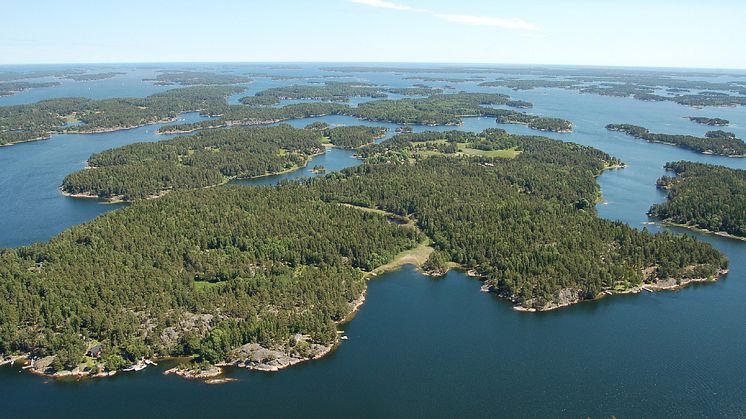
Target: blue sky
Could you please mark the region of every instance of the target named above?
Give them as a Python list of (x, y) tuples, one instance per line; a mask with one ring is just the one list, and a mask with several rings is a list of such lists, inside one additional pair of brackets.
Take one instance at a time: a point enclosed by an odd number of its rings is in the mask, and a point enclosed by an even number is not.
[(2, 0), (3, 23), (0, 27), (0, 63), (178, 62), (211, 61), (432, 62), (609, 65), (668, 67), (746, 68), (746, 0), (625, 0), (581, 0), (441, 1), (404, 0), (230, 1), (168, 1)]

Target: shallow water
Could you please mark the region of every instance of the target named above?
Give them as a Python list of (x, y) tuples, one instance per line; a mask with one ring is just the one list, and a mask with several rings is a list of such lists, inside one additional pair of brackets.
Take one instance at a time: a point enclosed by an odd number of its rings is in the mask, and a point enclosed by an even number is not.
[[(454, 271), (438, 281), (421, 275), (410, 267), (371, 280), (367, 300), (354, 320), (343, 328), (348, 338), (330, 356), (276, 373), (229, 371), (239, 381), (215, 387), (159, 374), (167, 365), (101, 380), (52, 381), (20, 372), (16, 367), (0, 367), (0, 399), (4, 416), (79, 416), (84, 412), (126, 417), (249, 415), (263, 417), (326, 416), (330, 414), (361, 417), (392, 416), (610, 417), (746, 417), (746, 358), (743, 351), (746, 346), (746, 279), (745, 242), (675, 228), (714, 245), (731, 259), (731, 273), (718, 283), (697, 285), (678, 291), (611, 297), (548, 313), (528, 314), (514, 311), (509, 304), (479, 291), (479, 282)], [(659, 132), (702, 134), (710, 128), (683, 119), (690, 115), (722, 117), (734, 122), (729, 129), (746, 139), (746, 113), (743, 108), (709, 108), (698, 110), (671, 103), (654, 103), (550, 89), (513, 92), (506, 89), (477, 87), (475, 83), (451, 83), (456, 89), (501, 92), (535, 103), (530, 112), (569, 119), (576, 126), (573, 134), (545, 134), (557, 138), (597, 147), (626, 161), (628, 168), (608, 171), (598, 178), (605, 200), (597, 206), (600, 217), (624, 221), (637, 228), (661, 229), (659, 225), (645, 225), (648, 206), (665, 198), (654, 186), (665, 162), (682, 159), (746, 168), (746, 160), (707, 156), (606, 131), (604, 125), (617, 122), (635, 123)], [(46, 240), (63, 229), (85, 221), (116, 206), (62, 197), (56, 189), (66, 174), (81, 168), (90, 153), (136, 141), (152, 141), (167, 137), (154, 135), (157, 125), (107, 134), (54, 136), (51, 140), (0, 148), (0, 248)], [(329, 172), (360, 163), (350, 151), (331, 149), (297, 172), (234, 183), (261, 184), (308, 176), (313, 165), (323, 164)], [(521, 125), (497, 125), (493, 118), (468, 118), (460, 129), (476, 130), (498, 126), (514, 133), (540, 134)], [(403, 86), (422, 82), (391, 74), (361, 73), (354, 76), (376, 83)], [(388, 126), (390, 136), (397, 125), (362, 122), (350, 117), (330, 116), (289, 122), (299, 127), (315, 121), (347, 125), (360, 123)], [(279, 70), (251, 68), (257, 72), (325, 74), (315, 69)], [(248, 87), (250, 93), (263, 89), (259, 79)], [(265, 86), (297, 83), (264, 79)], [(452, 128), (415, 127), (415, 131)]]

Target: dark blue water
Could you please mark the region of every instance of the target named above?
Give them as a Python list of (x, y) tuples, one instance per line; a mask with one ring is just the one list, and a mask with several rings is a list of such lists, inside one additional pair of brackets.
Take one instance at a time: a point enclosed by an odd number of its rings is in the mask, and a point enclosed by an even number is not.
[[(454, 271), (438, 281), (425, 277), (408, 267), (371, 280), (367, 300), (355, 319), (344, 327), (349, 338), (330, 356), (276, 373), (229, 371), (239, 381), (217, 387), (161, 375), (166, 364), (139, 373), (79, 382), (51, 381), (26, 374), (13, 367), (0, 367), (0, 404), (4, 417), (101, 415), (125, 417), (204, 417), (246, 415), (263, 417), (330, 416), (378, 417), (382, 416), (585, 417), (746, 417), (746, 304), (746, 243), (680, 229), (675, 230), (712, 243), (731, 259), (731, 273), (718, 283), (692, 286), (679, 291), (611, 297), (548, 313), (528, 314), (514, 311), (509, 304), (479, 291), (479, 282)], [(709, 129), (682, 119), (690, 115), (723, 117), (735, 123), (729, 129), (746, 138), (746, 111), (742, 108), (709, 108), (697, 110), (670, 103), (656, 103), (590, 95), (556, 89), (513, 92), (498, 88), (478, 88), (475, 83), (458, 83), (456, 89), (504, 92), (536, 104), (531, 112), (566, 118), (575, 124), (575, 133), (548, 135), (596, 147), (623, 159), (629, 166), (598, 177), (605, 199), (598, 207), (599, 215), (641, 228), (650, 220), (644, 215), (650, 204), (665, 199), (654, 187), (666, 161), (684, 159), (746, 168), (746, 160), (706, 156), (659, 144), (651, 144), (603, 129), (610, 122), (630, 122), (661, 132), (701, 134)], [(114, 206), (62, 197), (56, 189), (66, 173), (80, 169), (90, 153), (136, 141), (152, 141), (163, 137), (152, 134), (156, 126), (107, 134), (58, 136), (49, 141), (0, 148), (0, 248), (47, 239), (64, 228), (89, 219)], [(305, 176), (316, 163), (334, 171), (360, 162), (347, 151), (332, 149), (295, 173), (238, 182), (264, 184)], [(401, 75), (364, 73), (354, 76), (386, 85), (410, 85), (420, 81), (403, 79)], [(367, 123), (346, 117), (323, 117), (290, 122), (297, 127), (319, 120), (334, 124)], [(477, 130), (498, 126), (492, 118), (469, 118), (460, 129)], [(324, 74), (316, 69), (250, 69), (259, 72)], [(248, 86), (252, 92), (265, 86), (296, 82), (263, 79)], [(509, 132), (537, 134), (524, 126), (503, 125)], [(646, 225), (654, 231), (663, 227)]]

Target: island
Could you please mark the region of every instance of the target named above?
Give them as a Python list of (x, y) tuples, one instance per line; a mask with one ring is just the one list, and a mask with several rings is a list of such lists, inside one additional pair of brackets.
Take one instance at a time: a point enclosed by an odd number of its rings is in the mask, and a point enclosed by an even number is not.
[(689, 116), (688, 119), (693, 122), (700, 124), (712, 126), (728, 126), (730, 123), (730, 121), (725, 119), (719, 118), (699, 117), (693, 116)]
[[(454, 266), (483, 281), (483, 289), (505, 299), (521, 312), (549, 310), (612, 294), (675, 288), (697, 281), (712, 281), (727, 271), (728, 260), (710, 245), (685, 235), (654, 234), (598, 217), (594, 205), (600, 193), (595, 177), (622, 162), (597, 149), (544, 137), (511, 135), (497, 128), (478, 133), (450, 132), (408, 133), (359, 148), (365, 164), (336, 173), (268, 187), (190, 185), (153, 200), (140, 200), (61, 233), (47, 242), (0, 251), (0, 320), (0, 354), (32, 358), (32, 372), (49, 375), (109, 375), (121, 370), (135, 370), (161, 357), (184, 356), (187, 364), (173, 372), (195, 378), (218, 375), (221, 367), (232, 366), (271, 371), (325, 355), (341, 341), (336, 329), (364, 302), (367, 279), (410, 260), (437, 276)], [(321, 131), (280, 126), (268, 128), (233, 128), (158, 143), (136, 144), (92, 157), (93, 174), (110, 165), (140, 164), (158, 167), (157, 159), (174, 165), (206, 160), (214, 168), (248, 160), (247, 147), (261, 148), (258, 159), (279, 162), (300, 150), (311, 154), (320, 144)], [(502, 155), (411, 151), (424, 143), (462, 146), (485, 151), (504, 151)]]
[(536, 130), (563, 133), (567, 133), (572, 132), (572, 124), (568, 121), (560, 118), (544, 117), (511, 110), (497, 109), (495, 113), (497, 117), (496, 122), (502, 124), (524, 124), (531, 128)]
[[(288, 124), (272, 127), (252, 129), (238, 128), (204, 131), (192, 136), (184, 136), (152, 143), (137, 143), (91, 155), (88, 161), (88, 168), (68, 175), (62, 183), (61, 190), (70, 197), (87, 198), (100, 198), (115, 202), (159, 197), (172, 190), (213, 186), (225, 183), (232, 179), (255, 177), (289, 171), (306, 165), (310, 156), (323, 152), (324, 133), (310, 130), (292, 128)], [(343, 133), (339, 138), (346, 139)]]
[(228, 95), (242, 91), (244, 87), (234, 86), (194, 86), (174, 89), (142, 98), (117, 98), (111, 99), (63, 98), (49, 99), (29, 104), (6, 106), (0, 107), (0, 145), (10, 145), (20, 142), (46, 139), (53, 133), (94, 133), (127, 129), (154, 123), (172, 121), (182, 112), (200, 111), (207, 115), (222, 114), (228, 106), (225, 101)]
[(275, 123), (292, 119), (330, 115), (345, 115), (372, 121), (406, 124), (437, 125), (461, 125), (463, 117), (496, 116), (498, 110), (483, 105), (509, 105), (524, 106), (527, 102), (511, 100), (509, 96), (501, 94), (493, 94), (460, 92), (452, 94), (437, 94), (422, 98), (386, 99), (374, 100), (362, 103), (355, 107), (344, 104), (325, 101), (292, 104), (280, 107), (229, 105), (222, 106), (218, 119), (196, 123), (164, 126), (158, 130), (162, 133), (187, 133), (202, 129), (242, 125), (248, 126)]
[(666, 202), (650, 206), (649, 215), (675, 225), (704, 230), (725, 236), (746, 239), (746, 171), (715, 165), (683, 161), (666, 163), (665, 169), (674, 173), (676, 176), (663, 176), (657, 182), (658, 188), (667, 191)]
[(248, 105), (263, 105), (277, 103), (281, 100), (292, 99), (345, 102), (349, 101), (351, 97), (364, 97), (381, 98), (386, 97), (390, 93), (409, 96), (427, 96), (443, 92), (441, 89), (436, 89), (421, 86), (415, 87), (402, 87), (396, 88), (392, 87), (374, 86), (369, 84), (348, 82), (327, 82), (322, 85), (293, 85), (268, 89), (258, 92), (253, 96), (249, 96), (241, 99), (241, 103)]
[(165, 86), (177, 84), (186, 86), (195, 85), (227, 85), (249, 83), (253, 80), (245, 76), (229, 74), (193, 71), (162, 71), (153, 79), (144, 79), (143, 81), (153, 82), (156, 85), (160, 85)]
[(92, 73), (72, 74), (62, 77), (76, 81), (91, 81), (109, 79), (120, 75), (127, 74), (122, 72), (103, 72), (99, 73)]
[(324, 152), (324, 142), (342, 148), (354, 148), (371, 143), (385, 134), (386, 128), (361, 126), (340, 126), (335, 128), (310, 126), (305, 129), (297, 129), (287, 125), (251, 129), (243, 127), (202, 131), (192, 136), (183, 136), (156, 142), (131, 144), (92, 155), (88, 160), (86, 169), (71, 174), (65, 177), (60, 189), (68, 196), (78, 198), (96, 198), (114, 202), (130, 201), (160, 197), (173, 190), (207, 187), (223, 184), (233, 179), (257, 177), (291, 171), (306, 166), (310, 157)]
[(643, 139), (649, 142), (659, 143), (671, 145), (705, 154), (709, 154), (730, 157), (746, 157), (746, 145), (743, 140), (736, 138), (735, 134), (726, 132), (720, 130), (707, 132), (704, 138), (690, 135), (666, 134), (659, 134), (651, 133), (647, 128), (629, 124), (610, 124), (605, 127), (611, 131), (619, 131), (636, 138)]
[(9, 96), (19, 92), (31, 89), (37, 88), (54, 87), (62, 85), (58, 82), (35, 82), (17, 81), (12, 82), (0, 82), (0, 96)]

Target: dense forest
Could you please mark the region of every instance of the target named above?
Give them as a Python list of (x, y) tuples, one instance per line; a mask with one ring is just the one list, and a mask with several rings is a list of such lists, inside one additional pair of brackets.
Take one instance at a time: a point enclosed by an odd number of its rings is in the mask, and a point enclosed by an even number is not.
[(622, 132), (628, 135), (651, 142), (674, 145), (683, 148), (706, 154), (711, 154), (732, 157), (742, 157), (746, 156), (746, 145), (743, 140), (736, 138), (735, 134), (719, 130), (707, 132), (704, 138), (690, 135), (666, 134), (661, 134), (651, 133), (647, 128), (629, 124), (610, 124), (605, 127), (609, 130)]
[(675, 173), (676, 177), (664, 176), (657, 181), (658, 187), (668, 191), (666, 203), (652, 205), (649, 215), (672, 222), (700, 228), (715, 232), (725, 232), (734, 236), (746, 237), (746, 171), (713, 165), (682, 161), (666, 163), (665, 168)]
[[(0, 353), (30, 352), (38, 356), (57, 354), (51, 370), (68, 369), (82, 362), (85, 349), (95, 341), (104, 344), (103, 368), (117, 369), (143, 356), (193, 354), (207, 364), (234, 358), (241, 345), (255, 343), (308, 357), (311, 345), (327, 345), (337, 340), (335, 323), (347, 316), (365, 288), (364, 273), (391, 260), (399, 252), (420, 244), (425, 234), (437, 249), (426, 265), (438, 270), (451, 261), (484, 276), (491, 290), (525, 308), (546, 309), (668, 278), (685, 279), (715, 276), (728, 263), (715, 249), (690, 237), (663, 233), (656, 235), (596, 217), (594, 206), (600, 192), (594, 176), (620, 161), (594, 148), (538, 137), (508, 135), (504, 130), (492, 129), (478, 134), (463, 132), (401, 134), (379, 144), (364, 146), (367, 164), (323, 177), (269, 187), (219, 187), (177, 191), (159, 199), (139, 202), (63, 232), (49, 242), (0, 251)], [(260, 132), (280, 131), (307, 136), (304, 144), (317, 148), (323, 128), (298, 130), (284, 126), (269, 128), (233, 129), (149, 144), (138, 144), (91, 157), (92, 174), (110, 165), (128, 165), (128, 160), (208, 158), (242, 142), (231, 137), (252, 137), (251, 144), (262, 141)], [(445, 151), (395, 160), (385, 156), (405, 153), (413, 144), (436, 143), (477, 145), (489, 150), (517, 150), (512, 158), (452, 157)], [(387, 216), (344, 206), (339, 203), (385, 210), (415, 221), (418, 229), (388, 221)], [(288, 141), (285, 135), (271, 135), (270, 141)]]
[[(183, 88), (177, 88), (143, 98), (121, 98), (97, 100), (82, 98), (69, 98), (49, 99), (30, 104), (7, 106), (0, 107), (0, 145), (16, 142), (21, 138), (33, 139), (46, 138), (53, 132), (76, 132), (87, 133), (123, 129), (173, 119), (181, 112), (194, 111), (201, 111), (207, 114), (221, 114), (226, 108), (225, 98), (229, 95), (240, 91), (244, 88), (233, 86), (195, 86)], [(81, 122), (81, 125), (69, 125), (68, 122)]]
[(177, 84), (186, 86), (195, 85), (227, 85), (247, 83), (253, 81), (245, 76), (207, 72), (191, 71), (163, 71), (153, 79), (144, 79), (144, 81), (150, 81), (157, 85), (172, 85)]
[[(248, 129), (239, 127), (227, 129), (204, 131), (192, 136), (185, 136), (152, 143), (137, 143), (91, 155), (88, 163), (90, 168), (68, 175), (62, 183), (62, 191), (71, 194), (130, 201), (159, 195), (163, 192), (178, 189), (197, 188), (221, 184), (232, 178), (254, 177), (284, 171), (305, 165), (310, 155), (322, 152), (323, 133), (311, 130), (295, 129), (285, 124), (273, 127)], [(347, 138), (344, 133), (339, 133), (340, 142)], [(334, 132), (337, 128), (328, 131)]]
[(46, 243), (15, 249), (0, 250), (0, 353), (30, 352), (36, 356), (58, 355), (51, 370), (69, 369), (82, 362), (85, 349), (96, 341), (103, 344), (102, 362), (106, 369), (117, 369), (130, 364), (144, 356), (197, 354), (201, 361), (213, 363), (227, 358), (231, 351), (250, 341), (306, 356), (312, 344), (329, 344), (337, 340), (335, 323), (351, 313), (351, 302), (359, 298), (365, 287), (364, 272), (390, 260), (399, 252), (416, 245), (421, 239), (417, 230), (390, 222), (383, 216), (321, 201), (316, 192), (299, 184), (276, 187), (225, 187), (176, 192), (156, 201), (141, 201), (64, 232)]
[(699, 117), (691, 116), (687, 118), (693, 122), (700, 124), (712, 126), (726, 126), (730, 124), (730, 121), (725, 119), (719, 118)]
[(218, 185), (235, 178), (256, 177), (294, 169), (306, 165), (309, 157), (324, 151), (322, 143), (326, 141), (341, 148), (354, 148), (371, 143), (385, 134), (385, 128), (361, 126), (340, 126), (335, 128), (312, 126), (302, 129), (291, 128), (288, 124), (273, 127), (257, 128), (235, 127), (224, 129), (202, 131), (192, 136), (184, 136), (151, 143), (136, 143), (92, 155), (88, 161), (88, 168), (66, 176), (61, 187), (66, 194), (82, 197), (96, 197), (111, 200), (131, 201), (157, 196), (176, 189), (190, 189)]
[(504, 110), (496, 109), (497, 123), (504, 124), (524, 124), (533, 129), (544, 131), (566, 133), (572, 131), (572, 124), (568, 121), (560, 118), (544, 117), (511, 110)]
[(361, 146), (369, 144), (384, 136), (386, 132), (386, 128), (357, 125), (355, 126), (339, 126), (332, 128), (326, 128), (321, 131), (331, 144), (338, 147), (348, 149), (355, 149)]
[(63, 78), (70, 79), (76, 81), (91, 81), (109, 79), (120, 75), (127, 74), (122, 72), (102, 72), (100, 73), (92, 73), (74, 74), (70, 74), (63, 77)]
[(248, 96), (241, 99), (241, 103), (248, 105), (271, 105), (285, 99), (304, 99), (324, 101), (347, 102), (352, 97), (363, 97), (384, 98), (389, 93), (411, 96), (428, 96), (433, 94), (442, 93), (442, 89), (435, 89), (421, 86), (417, 87), (384, 87), (361, 83), (343, 82), (327, 82), (322, 85), (294, 85), (272, 88), (258, 92), (253, 96)]
[(265, 103), (255, 102), (252, 98), (249, 103), (256, 106), (226, 105), (220, 110), (220, 118), (212, 121), (204, 121), (196, 123), (160, 127), (159, 132), (166, 133), (191, 132), (199, 129), (221, 127), (233, 125), (254, 125), (272, 123), (299, 118), (328, 115), (347, 115), (367, 120), (398, 123), (432, 125), (456, 125), (462, 122), (461, 118), (469, 116), (495, 116), (499, 110), (482, 106), (498, 104), (519, 107), (531, 107), (529, 102), (511, 100), (509, 96), (500, 94), (469, 93), (462, 92), (454, 94), (438, 94), (423, 98), (410, 98), (394, 100), (384, 99), (366, 102), (354, 107), (343, 104), (324, 102), (298, 103), (279, 107), (266, 107), (267, 104), (277, 103), (272, 99)]
[(474, 93), (459, 92), (454, 94), (438, 94), (426, 98), (391, 100), (379, 100), (362, 103), (355, 108), (348, 109), (345, 114), (368, 120), (410, 124), (433, 125), (456, 125), (461, 123), (461, 117), (482, 116), (495, 116), (499, 110), (483, 106), (484, 105), (502, 105), (511, 104), (522, 107), (528, 102), (516, 101), (511, 101), (509, 96), (500, 94)]
[(62, 84), (58, 82), (36, 82), (16, 81), (11, 82), (0, 82), (0, 96), (8, 96), (23, 91), (35, 88), (54, 87)]

